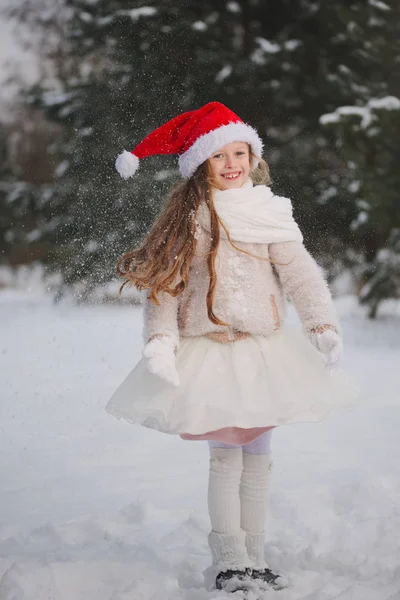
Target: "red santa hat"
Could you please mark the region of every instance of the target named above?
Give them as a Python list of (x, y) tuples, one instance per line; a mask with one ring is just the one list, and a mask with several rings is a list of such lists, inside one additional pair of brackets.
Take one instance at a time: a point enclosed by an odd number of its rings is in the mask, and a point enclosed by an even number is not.
[[(179, 169), (184, 178), (190, 178), (199, 166), (210, 157), (216, 151), (227, 144), (234, 142), (247, 142), (251, 147), (254, 154), (261, 158), (263, 146), (262, 142), (256, 130), (242, 121), (235, 113), (219, 102), (211, 102), (198, 109), (181, 114), (156, 129), (143, 139), (131, 152), (125, 151), (120, 154), (116, 161), (116, 169), (123, 178), (127, 179), (135, 174), (139, 166), (139, 160), (146, 157), (159, 154), (179, 154)], [(254, 167), (259, 163), (256, 159)]]

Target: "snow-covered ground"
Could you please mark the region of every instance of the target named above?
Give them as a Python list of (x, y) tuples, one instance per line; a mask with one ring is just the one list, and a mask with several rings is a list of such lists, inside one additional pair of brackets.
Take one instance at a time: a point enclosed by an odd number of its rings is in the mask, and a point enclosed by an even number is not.
[[(103, 411), (109, 396), (141, 356), (141, 308), (134, 307), (52, 305), (44, 296), (4, 290), (0, 292), (0, 358), (1, 377), (0, 430), (0, 600), (203, 600), (241, 597), (212, 590), (208, 580), (210, 559), (207, 541), (209, 526), (206, 502), (209, 451), (205, 442), (188, 442), (113, 419)], [(281, 427), (273, 434), (274, 468), (270, 505), (269, 534), (266, 552), (272, 567), (288, 576), (292, 585), (284, 591), (263, 593), (265, 599), (298, 600), (400, 600), (400, 309), (393, 306), (377, 323), (365, 320), (351, 297), (338, 301), (346, 342), (345, 366), (361, 387), (361, 402), (353, 411), (320, 423)]]

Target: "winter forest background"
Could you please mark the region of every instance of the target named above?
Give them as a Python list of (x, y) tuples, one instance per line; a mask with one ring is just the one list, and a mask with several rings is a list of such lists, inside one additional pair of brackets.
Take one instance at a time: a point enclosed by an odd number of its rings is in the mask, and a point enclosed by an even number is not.
[[(399, 385), (400, 345), (400, 0), (0, 0), (0, 457), (0, 600), (228, 600), (228, 594), (214, 590), (207, 537), (210, 527), (207, 508), (208, 450), (206, 442), (191, 442), (119, 421), (106, 413), (105, 406), (114, 391), (140, 359), (142, 350), (142, 308), (131, 290), (119, 298), (114, 266), (121, 254), (141, 241), (178, 172), (176, 156), (144, 159), (135, 178), (124, 182), (113, 169), (116, 155), (135, 146), (149, 131), (179, 113), (218, 99), (261, 132), (276, 191), (291, 198), (307, 244), (330, 278), (344, 337), (343, 367), (360, 388), (360, 402), (353, 410), (321, 421), (276, 427), (272, 447), (274, 464), (267, 522), (266, 556), (272, 569), (289, 577), (290, 588), (279, 592), (268, 591), (247, 600), (400, 600), (400, 472), (399, 449), (400, 411)], [(300, 327), (292, 306), (288, 305), (288, 324)]]
[(155, 157), (141, 162), (140, 175), (124, 183), (114, 171), (114, 158), (123, 149), (132, 149), (148, 132), (175, 115), (215, 99), (226, 104), (261, 132), (276, 191), (293, 199), (295, 214), (305, 234), (306, 244), (326, 270), (331, 282), (347, 273), (346, 291), (357, 294), (374, 318), (381, 299), (400, 296), (400, 147), (397, 139), (400, 128), (400, 0), (335, 0), (328, 2), (309, 0), (143, 0), (21, 0), (3, 4), (3, 18), (10, 19), (19, 40), (32, 55), (38, 75), (27, 82), (15, 77), (11, 62), (8, 81), (13, 90), (4, 109), (0, 132), (0, 263), (13, 269), (26, 264), (43, 265), (48, 287), (58, 300), (68, 289), (81, 299), (89, 298), (95, 289), (113, 280), (116, 259), (140, 240), (159, 209), (171, 182), (178, 177), (176, 157)]

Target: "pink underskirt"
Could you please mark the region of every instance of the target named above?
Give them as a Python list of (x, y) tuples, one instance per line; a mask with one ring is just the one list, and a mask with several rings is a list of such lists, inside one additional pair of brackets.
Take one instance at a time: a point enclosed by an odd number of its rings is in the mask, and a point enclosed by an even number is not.
[(274, 426), (262, 427), (246, 428), (248, 429), (237, 427), (227, 427), (213, 431), (198, 435), (187, 434), (187, 433), (180, 434), (180, 437), (185, 440), (213, 440), (223, 442), (229, 444), (234, 444), (241, 445), (250, 443), (266, 432), (274, 428)]

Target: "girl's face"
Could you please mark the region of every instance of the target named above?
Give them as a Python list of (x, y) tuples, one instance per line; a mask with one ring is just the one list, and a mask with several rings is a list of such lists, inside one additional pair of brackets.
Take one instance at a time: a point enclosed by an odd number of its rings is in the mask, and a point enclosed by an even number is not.
[(241, 187), (248, 178), (250, 171), (250, 162), (249, 145), (244, 142), (234, 142), (226, 145), (217, 151), (208, 159), (210, 170), (210, 175), (214, 186), (222, 190)]

